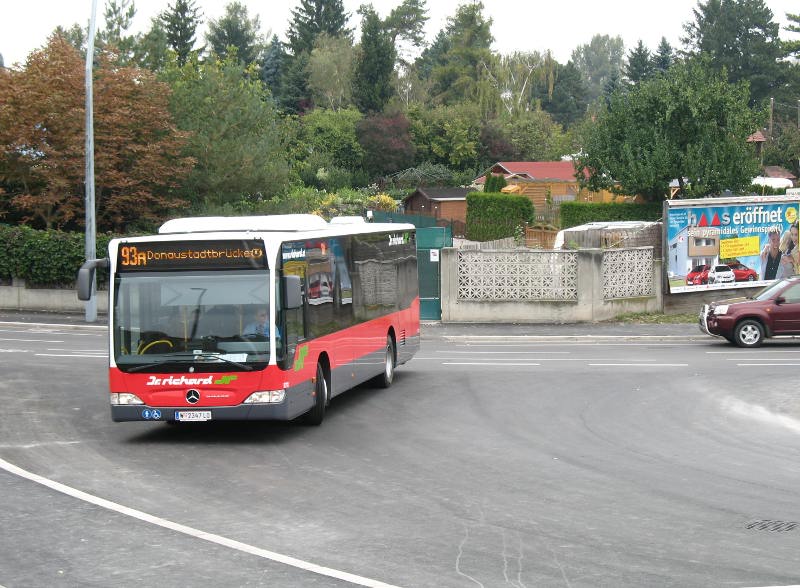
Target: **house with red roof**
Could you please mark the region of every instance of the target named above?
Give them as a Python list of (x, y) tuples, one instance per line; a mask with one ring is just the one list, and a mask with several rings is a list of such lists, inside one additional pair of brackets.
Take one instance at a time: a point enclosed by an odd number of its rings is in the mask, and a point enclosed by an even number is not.
[(624, 198), (608, 191), (592, 192), (580, 187), (573, 162), (568, 160), (559, 161), (519, 162), (497, 162), (481, 176), (475, 179), (474, 184), (482, 186), (488, 174), (503, 175), (508, 185), (502, 191), (509, 193), (515, 193), (526, 196), (532, 201), (535, 210), (542, 210), (550, 205), (557, 205), (564, 201), (576, 200), (594, 202), (613, 202)]

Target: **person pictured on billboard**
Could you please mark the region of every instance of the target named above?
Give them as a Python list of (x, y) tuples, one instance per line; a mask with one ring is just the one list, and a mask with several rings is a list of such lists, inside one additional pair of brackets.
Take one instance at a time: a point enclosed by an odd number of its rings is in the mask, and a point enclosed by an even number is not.
[(761, 274), (764, 280), (775, 280), (794, 273), (793, 267), (794, 263), (791, 255), (785, 255), (780, 246), (781, 242), (781, 238), (780, 227), (771, 227), (768, 233), (768, 241), (761, 253), (760, 257), (761, 261)]
[(781, 238), (780, 247), (785, 256), (790, 256), (792, 265), (791, 271), (788, 275), (796, 274), (800, 268), (800, 249), (798, 246), (798, 240), (800, 232), (798, 228), (798, 221), (794, 221), (790, 226), (788, 230), (784, 232)]

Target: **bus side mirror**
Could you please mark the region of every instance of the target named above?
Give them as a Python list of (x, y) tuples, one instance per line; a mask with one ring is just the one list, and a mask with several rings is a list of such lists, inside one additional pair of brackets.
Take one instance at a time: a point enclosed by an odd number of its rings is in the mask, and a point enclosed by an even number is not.
[(106, 268), (110, 264), (107, 257), (102, 259), (95, 259), (86, 261), (78, 271), (77, 278), (77, 291), (78, 299), (82, 301), (87, 301), (91, 299), (93, 282), (96, 268), (101, 267)]
[(284, 308), (287, 309), (294, 309), (302, 307), (302, 290), (300, 277), (295, 275), (285, 275), (282, 279), (283, 289), (282, 296)]

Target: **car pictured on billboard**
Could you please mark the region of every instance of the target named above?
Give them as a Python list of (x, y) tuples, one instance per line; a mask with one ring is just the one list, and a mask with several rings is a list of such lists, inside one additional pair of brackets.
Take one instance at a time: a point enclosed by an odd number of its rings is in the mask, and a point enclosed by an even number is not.
[(693, 267), (690, 272), (686, 276), (686, 285), (699, 285), (708, 283), (708, 273), (710, 269), (710, 266), (706, 264), (702, 264)]
[(754, 296), (734, 298), (712, 302), (703, 306), (699, 315), (699, 324), (701, 331), (710, 335), (722, 337), (741, 347), (759, 347), (766, 338), (787, 335), (800, 335), (800, 275), (776, 281), (757, 292)]
[(741, 282), (754, 281), (758, 280), (758, 274), (756, 271), (737, 261), (733, 261), (726, 264), (730, 267), (734, 274), (736, 282)]
[(727, 264), (715, 264), (708, 272), (708, 284), (718, 284), (731, 283), (735, 282), (735, 276), (733, 271)]

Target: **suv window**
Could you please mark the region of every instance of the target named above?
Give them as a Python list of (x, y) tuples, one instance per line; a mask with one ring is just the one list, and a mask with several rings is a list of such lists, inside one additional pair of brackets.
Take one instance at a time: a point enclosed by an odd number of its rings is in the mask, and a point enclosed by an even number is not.
[(728, 271), (730, 270), (729, 266), (725, 265), (716, 265), (714, 269), (715, 272), (721, 272)]
[(783, 291), (782, 295), (787, 302), (800, 302), (800, 284), (795, 284)]

